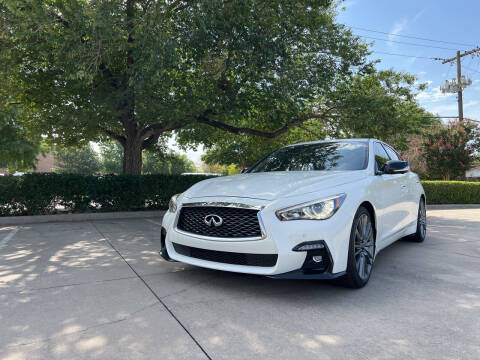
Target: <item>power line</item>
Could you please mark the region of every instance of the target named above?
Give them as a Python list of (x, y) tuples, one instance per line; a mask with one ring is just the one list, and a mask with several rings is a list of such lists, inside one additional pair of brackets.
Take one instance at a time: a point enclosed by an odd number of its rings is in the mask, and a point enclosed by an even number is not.
[(369, 29), (364, 28), (360, 27), (350, 26), (350, 28), (359, 30), (363, 31), (377, 33), (392, 36), (402, 37), (407, 38), (426, 41), (441, 43), (447, 44), (465, 46), (470, 47), (474, 47), (477, 45), (470, 44), (466, 44), (462, 43), (445, 41), (426, 38), (416, 36), (408, 35), (395, 34), (386, 32)]
[(456, 49), (450, 48), (442, 47), (431, 45), (420, 44), (408, 42), (392, 40), (388, 39), (384, 39), (375, 37), (367, 36), (362, 36), (360, 37), (371, 39), (378, 40), (382, 41), (395, 43), (408, 45), (412, 46), (425, 47), (439, 49), (445, 50), (449, 50), (456, 51)]
[(464, 51), (461, 55), (459, 50), (456, 50), (457, 54), (457, 56), (448, 59), (438, 58), (435, 60), (441, 60), (442, 62), (442, 64), (444, 64), (456, 61), (458, 62), (458, 58), (460, 55), (460, 58), (465, 56), (470, 55), (474, 56), (477, 52), (477, 56), (480, 51), (480, 47), (478, 45), (477, 47), (473, 49), (468, 51)]
[(463, 67), (471, 71), (478, 73), (480, 73), (480, 71), (474, 69), (466, 66), (464, 65)]
[(388, 55), (398, 56), (405, 57), (423, 59), (433, 60), (437, 60), (436, 58), (430, 57), (419, 56), (413, 55), (401, 54), (397, 53), (393, 53), (378, 51), (374, 50), (373, 53)]

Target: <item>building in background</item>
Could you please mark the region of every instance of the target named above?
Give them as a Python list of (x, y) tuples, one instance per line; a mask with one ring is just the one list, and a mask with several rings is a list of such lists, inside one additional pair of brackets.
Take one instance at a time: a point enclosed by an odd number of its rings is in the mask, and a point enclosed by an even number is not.
[[(37, 156), (37, 161), (36, 168), (29, 171), (27, 172), (34, 173), (52, 173), (53, 171), (55, 160), (53, 153), (46, 153), (45, 155), (39, 154)], [(4, 168), (0, 168), (0, 176), (3, 176), (8, 174), (8, 169)], [(18, 174), (24, 174), (22, 173), (15, 173)]]
[(53, 153), (46, 153), (45, 156), (41, 154), (37, 155), (37, 160), (36, 169), (32, 170), (32, 172), (39, 173), (49, 173), (53, 172), (54, 165), (55, 159)]
[(480, 181), (480, 166), (476, 166), (466, 172), (465, 176), (467, 181)]

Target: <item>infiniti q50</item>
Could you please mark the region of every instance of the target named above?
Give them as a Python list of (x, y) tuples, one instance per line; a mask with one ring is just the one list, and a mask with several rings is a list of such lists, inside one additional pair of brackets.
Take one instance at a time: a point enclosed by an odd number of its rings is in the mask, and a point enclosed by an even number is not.
[(296, 144), (278, 149), (238, 175), (207, 179), (196, 184), (183, 193), (173, 196), (163, 220), (161, 235), (161, 253), (164, 258), (207, 268), (285, 278), (341, 279), (343, 283), (353, 288), (363, 287), (370, 278), (376, 257), (382, 249), (400, 238), (407, 237), (413, 241), (422, 242), (426, 235), (426, 199), (419, 177), (409, 169), (408, 165), (390, 145), (375, 139), (326, 140), (324, 141)]

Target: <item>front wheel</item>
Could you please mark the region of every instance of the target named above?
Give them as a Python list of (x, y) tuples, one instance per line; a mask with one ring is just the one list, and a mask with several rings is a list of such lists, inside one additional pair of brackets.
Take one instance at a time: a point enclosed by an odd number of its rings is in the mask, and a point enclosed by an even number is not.
[(420, 243), (424, 241), (426, 237), (427, 222), (425, 201), (422, 197), (419, 203), (419, 208), (417, 218), (417, 229), (415, 233), (409, 237), (409, 240)]
[(346, 286), (353, 288), (360, 288), (366, 285), (370, 277), (373, 267), (375, 255), (375, 234), (372, 218), (370, 212), (362, 206), (357, 211), (353, 223), (350, 238), (348, 258), (347, 271), (343, 278), (343, 281)]

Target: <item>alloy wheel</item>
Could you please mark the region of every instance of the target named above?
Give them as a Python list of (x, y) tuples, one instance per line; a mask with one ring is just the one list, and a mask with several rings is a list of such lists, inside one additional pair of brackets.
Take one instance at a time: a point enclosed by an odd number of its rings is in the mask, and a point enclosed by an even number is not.
[(423, 237), (421, 238), (425, 238), (426, 234), (426, 229), (427, 225), (426, 220), (426, 210), (424, 201), (421, 201), (420, 203), (419, 210), (418, 219), (420, 234)]
[(355, 230), (355, 255), (356, 269), (359, 277), (365, 282), (369, 277), (373, 266), (375, 246), (374, 245), (374, 238), (372, 222), (367, 214), (363, 213), (359, 218)]

